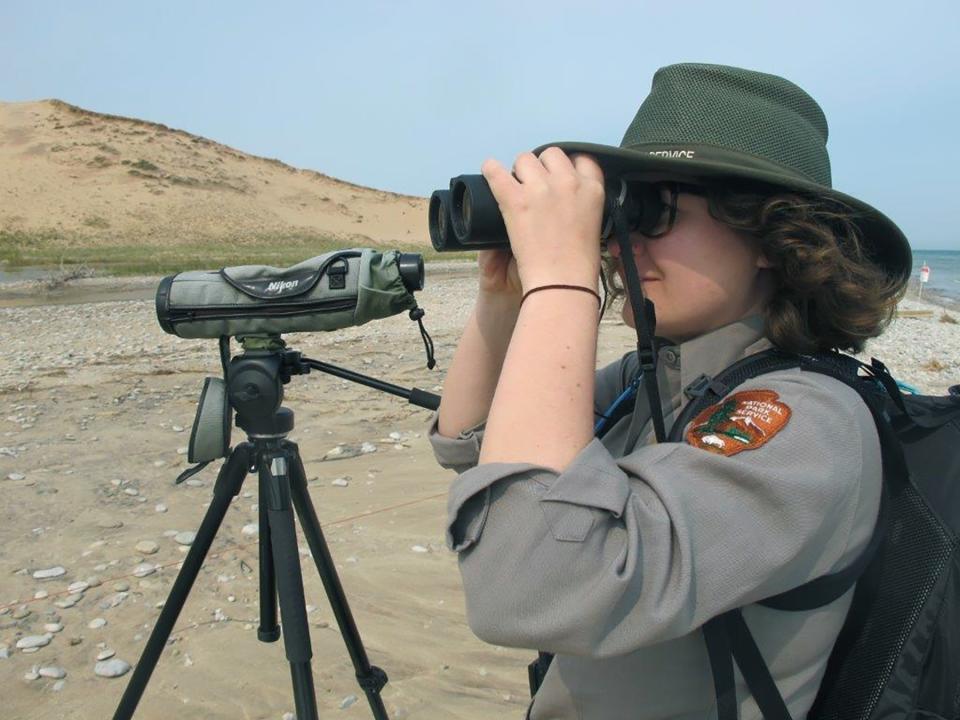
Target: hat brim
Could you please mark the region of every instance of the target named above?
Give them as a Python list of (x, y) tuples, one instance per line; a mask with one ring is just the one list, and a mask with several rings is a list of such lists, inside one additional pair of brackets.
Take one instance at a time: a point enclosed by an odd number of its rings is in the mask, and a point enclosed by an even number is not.
[(826, 197), (844, 204), (853, 210), (853, 219), (859, 228), (872, 259), (883, 267), (889, 275), (906, 282), (912, 273), (912, 250), (906, 237), (896, 224), (881, 212), (863, 201), (796, 174), (776, 164), (745, 154), (709, 146), (685, 145), (681, 148), (652, 145), (636, 149), (590, 143), (563, 141), (543, 145), (532, 151), (537, 155), (550, 147), (557, 147), (569, 155), (586, 154), (595, 158), (607, 177), (616, 176), (643, 179), (669, 178), (684, 180), (744, 180)]

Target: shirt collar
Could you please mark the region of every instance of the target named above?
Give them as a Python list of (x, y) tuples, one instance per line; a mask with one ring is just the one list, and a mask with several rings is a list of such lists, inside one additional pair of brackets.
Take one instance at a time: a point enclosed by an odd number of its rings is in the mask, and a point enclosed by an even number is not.
[(659, 366), (682, 391), (701, 375), (714, 376), (738, 360), (773, 346), (764, 336), (764, 320), (762, 315), (752, 315), (677, 345), (669, 345), (660, 349), (658, 354)]

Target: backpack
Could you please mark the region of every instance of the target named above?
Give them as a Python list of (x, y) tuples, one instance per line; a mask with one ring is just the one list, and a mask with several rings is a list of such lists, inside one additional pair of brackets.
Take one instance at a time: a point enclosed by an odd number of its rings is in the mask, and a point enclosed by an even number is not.
[[(695, 396), (674, 423), (669, 440), (679, 441), (689, 420), (747, 380), (769, 372), (795, 367), (832, 376), (856, 390), (870, 409), (876, 423), (882, 451), (884, 491), (877, 525), (867, 548), (851, 566), (760, 602), (764, 606), (789, 611), (811, 610), (834, 601), (857, 583), (850, 611), (836, 643), (808, 720), (960, 720), (960, 396), (904, 396), (882, 363), (865, 364), (837, 352), (803, 357), (771, 349), (740, 361), (712, 379), (705, 378), (694, 391)], [(718, 720), (733, 720), (738, 717), (732, 663), (734, 659), (766, 720), (792, 720), (738, 608), (710, 620), (704, 627), (717, 696)]]
[[(960, 720), (960, 396), (904, 396), (883, 364), (875, 360), (869, 366), (839, 352), (800, 356), (770, 349), (739, 361), (713, 378), (703, 376), (686, 391), (692, 398), (673, 424), (668, 440), (680, 443), (686, 425), (703, 409), (724, 397), (745, 381), (766, 373), (794, 368), (826, 374), (847, 384), (859, 393), (876, 421), (882, 453), (884, 489), (877, 524), (868, 546), (851, 566), (760, 602), (763, 606), (789, 611), (811, 610), (836, 600), (857, 583), (848, 616), (833, 649), (821, 685), (807, 720)], [(738, 713), (733, 666), (734, 660), (766, 720), (793, 720), (738, 608), (710, 620), (703, 627), (714, 680), (718, 720), (737, 720)], [(542, 652), (528, 669), (532, 695), (542, 681), (553, 656)], [(616, 415), (620, 416), (633, 410), (625, 402)]]

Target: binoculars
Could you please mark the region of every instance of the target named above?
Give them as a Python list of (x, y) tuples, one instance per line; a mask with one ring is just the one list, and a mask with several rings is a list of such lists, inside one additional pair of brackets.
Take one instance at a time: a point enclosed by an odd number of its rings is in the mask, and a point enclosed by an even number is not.
[[(482, 175), (461, 175), (451, 179), (449, 190), (436, 190), (431, 196), (429, 208), (429, 228), (432, 245), (439, 252), (462, 251), (509, 247), (509, 240), (501, 212), (486, 180)], [(629, 231), (653, 229), (663, 216), (665, 204), (658, 186), (649, 183), (629, 182), (620, 178), (612, 178), (605, 183), (605, 201), (600, 241), (609, 239), (614, 232), (613, 213), (619, 207), (623, 211)]]

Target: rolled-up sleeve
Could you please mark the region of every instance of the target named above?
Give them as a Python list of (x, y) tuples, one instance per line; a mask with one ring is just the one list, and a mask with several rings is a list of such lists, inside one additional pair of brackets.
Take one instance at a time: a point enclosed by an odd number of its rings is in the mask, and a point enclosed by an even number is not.
[(435, 413), (429, 424), (427, 436), (437, 460), (442, 467), (461, 473), (477, 465), (479, 457), (485, 423), (463, 431), (455, 438), (451, 438), (441, 435), (438, 430), (439, 414)]
[(792, 409), (791, 420), (778, 435), (759, 448), (727, 457), (682, 443), (645, 446), (616, 460), (599, 440), (592, 441), (561, 474), (535, 465), (501, 463), (478, 465), (461, 473), (450, 488), (448, 542), (458, 552), (470, 626), (480, 638), (498, 644), (590, 656), (612, 656), (689, 633), (712, 616), (775, 594), (851, 561), (869, 539), (880, 496), (879, 445), (871, 416), (854, 391), (835, 381), (812, 381), (798, 374), (746, 385), (774, 390)]

